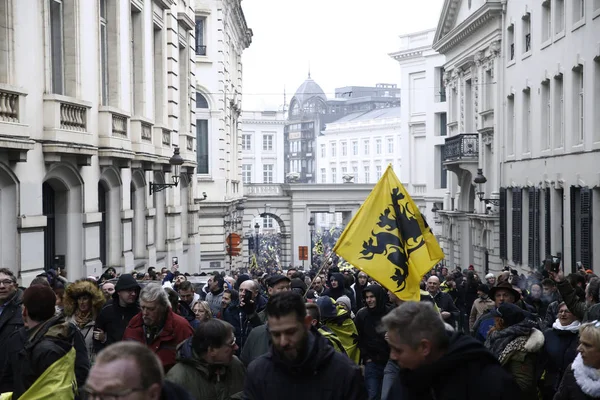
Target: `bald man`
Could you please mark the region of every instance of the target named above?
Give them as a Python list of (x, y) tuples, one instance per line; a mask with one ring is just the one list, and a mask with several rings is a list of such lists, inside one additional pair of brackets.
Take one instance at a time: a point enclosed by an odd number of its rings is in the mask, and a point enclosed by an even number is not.
[(452, 297), (448, 294), (440, 291), (440, 279), (436, 276), (431, 276), (427, 281), (427, 289), (430, 294), (431, 295), (440, 311), (441, 315), (445, 322), (455, 328), (455, 322), (459, 315), (459, 311), (453, 301)]

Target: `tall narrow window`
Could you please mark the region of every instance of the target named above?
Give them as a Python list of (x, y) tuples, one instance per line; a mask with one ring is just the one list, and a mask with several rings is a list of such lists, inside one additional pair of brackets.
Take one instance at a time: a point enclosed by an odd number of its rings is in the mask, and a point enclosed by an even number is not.
[(130, 18), (131, 63), (131, 110), (134, 115), (142, 115), (142, 105), (145, 100), (143, 98), (143, 82), (144, 78), (143, 73), (143, 48), (142, 44), (143, 38), (143, 16), (140, 11), (132, 6)]
[[(165, 66), (166, 62), (165, 50), (163, 46), (163, 31), (160, 26), (154, 25), (153, 38), (153, 63), (154, 85), (154, 106), (155, 124), (158, 126), (164, 125), (166, 102), (164, 101), (167, 86), (165, 82), (166, 76)], [(200, 108), (197, 103), (197, 108)]]
[(507, 241), (508, 230), (507, 227), (507, 189), (503, 188), (500, 188), (499, 199), (499, 220), (500, 225), (499, 234), (499, 244), (500, 248), (499, 250), (501, 260), (508, 260)]
[(544, 80), (541, 84), (541, 127), (542, 149), (546, 150), (550, 148), (551, 129), (551, 107), (550, 84), (550, 80)]
[(585, 6), (586, 8), (585, 0), (571, 0), (573, 5), (573, 23), (579, 22), (585, 18)]
[(273, 135), (271, 134), (264, 134), (263, 137), (263, 151), (272, 151), (273, 149)]
[(542, 33), (542, 42), (546, 42), (547, 40), (551, 39), (552, 35), (552, 19), (551, 8), (552, 0), (546, 0), (542, 2), (542, 27), (541, 25)]
[(465, 97), (464, 101), (465, 105), (465, 113), (464, 118), (466, 123), (464, 124), (466, 132), (474, 132), (473, 126), (474, 122), (474, 111), (473, 90), (472, 81), (473, 80), (469, 79), (465, 81), (465, 89), (464, 87), (465, 93), (464, 95)]
[(554, 77), (554, 101), (553, 99), (554, 107), (553, 113), (554, 117), (554, 144), (555, 148), (562, 148), (564, 145), (564, 97), (563, 76), (564, 75), (560, 74)]
[(378, 155), (382, 154), (382, 139), (378, 138), (377, 140), (376, 138), (376, 154)]
[(485, 110), (492, 110), (494, 107), (494, 81), (492, 69), (487, 69), (485, 72), (485, 82), (484, 80), (485, 85), (483, 89), (485, 94)]
[(363, 168), (365, 183), (370, 183), (370, 166), (368, 165), (364, 165)]
[(438, 114), (439, 116), (439, 136), (447, 136), (447, 113), (443, 112)]
[(522, 147), (523, 145), (522, 153), (529, 153), (531, 150), (531, 137), (532, 139), (531, 130), (532, 130), (531, 121), (532, 116), (531, 113), (531, 92), (529, 87), (523, 90), (523, 105), (522, 109), (523, 115), (523, 128), (522, 130), (523, 140)]
[(335, 167), (331, 167), (331, 183), (337, 183), (337, 168)]
[(336, 142), (332, 142), (330, 143), (331, 157), (336, 157)]
[(513, 155), (515, 150), (514, 146), (515, 140), (515, 112), (514, 95), (507, 96), (507, 120), (506, 124), (507, 138), (507, 150), (509, 155)]
[(376, 168), (376, 179), (378, 182), (382, 175), (382, 167), (381, 165), (377, 165)]
[(348, 142), (344, 141), (342, 143), (341, 141), (341, 146), (342, 156), (347, 156), (347, 143)]
[(352, 143), (353, 155), (358, 155), (358, 141), (353, 141)]
[(64, 40), (63, 25), (63, 4), (62, 0), (50, 0), (50, 26), (51, 62), (52, 92), (56, 94), (64, 94), (64, 51), (63, 44)]
[(442, 146), (439, 146), (439, 151), (438, 155), (440, 168), (439, 170), (440, 176), (439, 182), (440, 182), (439, 188), (442, 189), (446, 189), (447, 187), (447, 170), (444, 164), (443, 156), (444, 152), (444, 145), (440, 145)]
[(273, 164), (266, 164), (264, 165), (263, 166), (263, 183), (273, 183)]
[(320, 144), (320, 150), (321, 158), (325, 158), (326, 156), (326, 145), (324, 144)]
[(196, 17), (195, 33), (196, 47), (195, 52), (196, 50), (196, 55), (202, 56), (206, 55), (205, 32), (206, 17)]
[(251, 147), (252, 139), (252, 134), (248, 133), (249, 134), (242, 134), (242, 150), (245, 151), (249, 151), (253, 148)]
[(352, 169), (353, 176), (354, 178), (354, 182), (357, 183), (358, 181), (358, 166), (353, 166)]
[(208, 120), (204, 120), (198, 119), (196, 123), (197, 163), (197, 174), (209, 174), (209, 148), (208, 125)]
[(370, 141), (371, 140), (367, 139), (363, 141), (364, 147), (364, 155), (369, 155), (370, 151)]
[(527, 52), (531, 51), (531, 20), (530, 13), (525, 13), (525, 14), (522, 19), (523, 25), (522, 23), (523, 29), (523, 53), (527, 53)]
[(511, 61), (515, 59), (515, 50), (514, 29), (514, 24), (511, 24), (508, 28), (508, 33), (507, 37), (508, 41), (508, 52), (509, 60)]
[(536, 188), (528, 188), (528, 218), (529, 216), (528, 225), (529, 229), (528, 234), (528, 265), (540, 265), (540, 242), (541, 244), (540, 235), (540, 190)]
[(573, 69), (573, 102), (575, 109), (573, 115), (574, 127), (574, 144), (578, 145), (583, 144), (584, 138), (584, 124), (585, 126), (584, 115), (585, 106), (584, 99), (584, 74), (583, 65), (580, 64)]
[[(565, 0), (555, 0), (555, 9), (554, 11), (555, 19), (554, 23), (555, 27), (555, 34), (560, 33), (564, 31), (565, 27)], [(572, 1), (578, 1), (574, 0)]]
[(390, 137), (391, 138), (387, 138), (387, 153), (389, 154), (393, 154), (394, 152), (394, 139)]
[(325, 168), (321, 168), (321, 183), (326, 183), (327, 180), (326, 179), (327, 175), (326, 170)]
[(100, 92), (102, 105), (108, 105), (108, 44), (107, 19), (106, 0), (100, 0), (100, 62), (101, 88)]
[(250, 184), (252, 180), (252, 164), (243, 164), (242, 167), (242, 180), (244, 184)]

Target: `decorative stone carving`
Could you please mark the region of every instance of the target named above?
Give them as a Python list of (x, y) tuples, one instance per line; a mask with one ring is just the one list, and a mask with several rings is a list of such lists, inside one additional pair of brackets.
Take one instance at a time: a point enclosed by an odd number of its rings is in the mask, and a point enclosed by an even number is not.
[(498, 57), (501, 50), (501, 48), (500, 41), (493, 41), (489, 46), (492, 58)]
[(478, 67), (482, 65), (485, 61), (485, 55), (484, 51), (479, 51), (475, 53), (474, 57), (475, 65)]
[(347, 174), (342, 176), (343, 183), (355, 183), (353, 182), (354, 178), (354, 175)]

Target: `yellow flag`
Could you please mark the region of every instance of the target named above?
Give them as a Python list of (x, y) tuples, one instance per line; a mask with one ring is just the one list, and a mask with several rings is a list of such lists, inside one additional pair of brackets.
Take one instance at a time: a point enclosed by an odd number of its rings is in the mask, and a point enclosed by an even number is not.
[(257, 260), (255, 254), (253, 254), (251, 259), (251, 263), (249, 268), (252, 272), (253, 271), (257, 269), (258, 269), (258, 265)]
[(348, 225), (332, 250), (353, 265), (366, 273), (401, 299), (407, 301), (420, 301), (420, 279), (442, 259), (444, 255), (434, 235), (414, 202), (389, 165), (384, 174)]
[(322, 241), (322, 239), (319, 239), (315, 245), (313, 251), (316, 254), (320, 255), (324, 253), (324, 247)]

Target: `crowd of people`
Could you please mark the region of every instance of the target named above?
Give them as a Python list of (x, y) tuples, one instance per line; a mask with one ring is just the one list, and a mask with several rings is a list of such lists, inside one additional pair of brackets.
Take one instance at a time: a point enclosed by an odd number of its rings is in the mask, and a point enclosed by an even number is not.
[(149, 399), (353, 399), (359, 400), (508, 399), (600, 399), (600, 278), (583, 269), (564, 278), (559, 259), (551, 258), (542, 272), (533, 272), (527, 277), (509, 269), (480, 279), (474, 267), (452, 270), (439, 266), (421, 280), (421, 302), (404, 302), (362, 271), (339, 269), (334, 262), (306, 272), (292, 267), (284, 271), (274, 264), (265, 272), (259, 271), (209, 274), (205, 285), (195, 286), (176, 263), (169, 269), (119, 274), (111, 267), (101, 275), (68, 282), (63, 271), (50, 270), (36, 277), (27, 288), (20, 287), (12, 270), (0, 268), (0, 393), (12, 393), (12, 399), (31, 398), (40, 390), (50, 391), (56, 399), (90, 398)]

